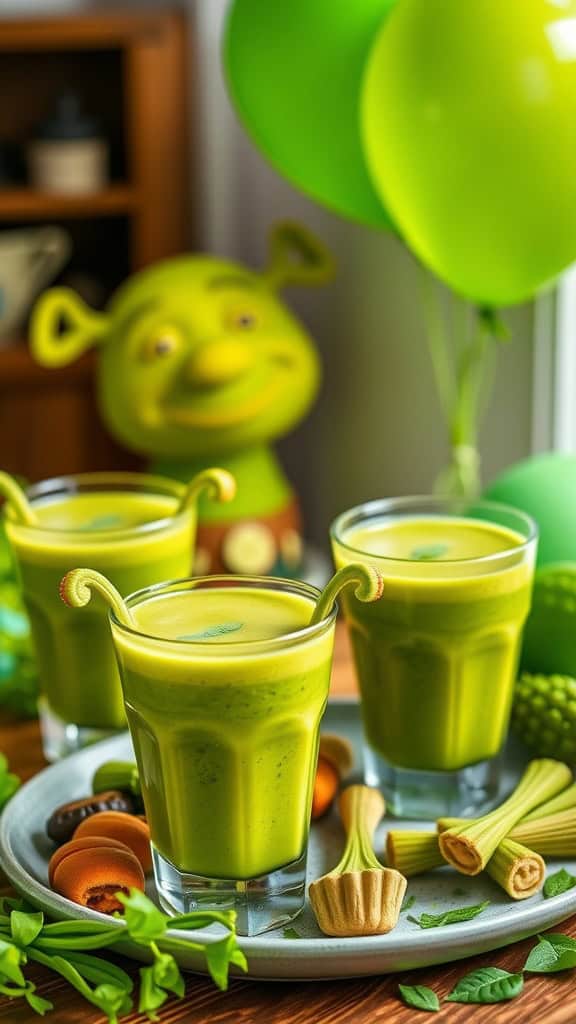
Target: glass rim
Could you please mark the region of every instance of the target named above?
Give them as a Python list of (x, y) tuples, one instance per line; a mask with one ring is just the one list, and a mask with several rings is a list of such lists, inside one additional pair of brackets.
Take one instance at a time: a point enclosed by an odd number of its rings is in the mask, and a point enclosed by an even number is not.
[[(442, 565), (485, 564), (509, 557), (512, 553), (522, 553), (537, 540), (539, 533), (537, 524), (533, 517), (514, 506), (488, 499), (471, 499), (456, 497), (428, 495), (415, 495), (371, 500), (353, 507), (341, 513), (332, 521), (329, 532), (332, 541), (342, 548), (356, 556), (369, 557), (389, 563), (432, 565), (437, 567)], [(347, 543), (342, 536), (343, 531), (353, 518), (369, 520), (379, 514), (396, 511), (408, 513), (419, 505), (431, 507), (435, 506), (440, 510), (448, 505), (455, 506), (475, 507), (488, 511), (492, 509), (515, 517), (522, 522), (527, 533), (522, 542), (490, 554), (467, 558), (449, 559), (427, 562), (411, 558), (394, 557), (372, 553)], [(503, 526), (496, 520), (479, 520), (477, 522), (491, 522), (496, 526)], [(456, 517), (459, 513), (450, 513)]]
[[(172, 494), (175, 499), (183, 497), (187, 486), (179, 480), (157, 474), (132, 471), (115, 471), (114, 470), (62, 475), (48, 478), (27, 486), (24, 491), (31, 503), (53, 493), (71, 494), (103, 490), (107, 487), (112, 490), (133, 489), (134, 493), (148, 483), (150, 492), (158, 494)], [(160, 530), (181, 518), (189, 510), (184, 510), (169, 516), (164, 516), (131, 526), (124, 526), (103, 530), (70, 526), (56, 527), (40, 523), (36, 525), (20, 522), (14, 518), (6, 519), (10, 524), (20, 530), (36, 534), (45, 533), (52, 535), (68, 535), (86, 540), (94, 536), (105, 537), (107, 541), (122, 540), (129, 536)]]
[[(164, 592), (168, 593), (191, 584), (190, 589), (208, 584), (213, 589), (217, 589), (218, 583), (228, 584), (227, 589), (232, 589), (231, 583), (240, 588), (245, 585), (276, 591), (284, 590), (312, 598), (315, 604), (322, 592), (312, 584), (296, 580), (270, 576), (244, 576), (236, 574), (216, 574), (163, 581), (140, 589), (126, 596), (123, 600), (129, 608), (145, 603), (147, 599)], [(177, 645), (189, 650), (199, 650), (217, 656), (223, 649), (240, 648), (244, 651), (256, 648), (271, 649), (288, 641), (303, 642), (324, 631), (335, 622), (339, 606), (335, 602), (332, 611), (318, 623), (285, 633), (277, 637), (255, 640), (234, 640), (223, 645), (210, 643), (205, 640), (186, 640), (157, 636), (132, 627), (120, 621), (111, 607), (108, 612), (110, 623), (122, 633), (162, 645)]]

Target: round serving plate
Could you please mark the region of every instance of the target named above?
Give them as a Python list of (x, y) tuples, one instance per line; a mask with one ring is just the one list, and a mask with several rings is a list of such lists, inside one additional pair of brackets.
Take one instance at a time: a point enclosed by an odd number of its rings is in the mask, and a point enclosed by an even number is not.
[[(414, 897), (409, 916), (418, 917), (423, 911), (436, 914), (462, 906), (490, 900), (487, 910), (470, 922), (423, 930), (402, 912), (398, 926), (389, 935), (343, 939), (327, 938), (318, 930), (309, 905), (292, 925), (300, 938), (285, 937), (282, 928), (255, 938), (243, 938), (239, 941), (249, 963), (248, 977), (275, 980), (306, 980), (374, 975), (434, 965), (497, 949), (555, 925), (576, 913), (576, 888), (549, 900), (538, 895), (526, 901), (514, 902), (486, 875), (467, 879), (447, 867), (408, 881), (408, 896)], [(92, 774), (103, 761), (133, 758), (129, 735), (124, 733), (88, 748), (42, 771), (16, 793), (0, 818), (0, 864), (14, 887), (32, 903), (55, 919), (79, 918), (113, 921), (96, 912), (76, 905), (50, 890), (47, 881), (48, 861), (54, 848), (44, 831), (46, 818), (57, 805), (90, 794)], [(345, 840), (335, 811), (312, 827), (308, 866), (309, 880), (319, 877), (337, 863)], [(354, 745), (357, 771), (360, 766), (361, 732), (359, 709), (356, 702), (339, 701), (329, 704), (322, 729), (346, 736)], [(503, 791), (513, 788), (526, 757), (510, 748), (506, 757)], [(181, 966), (204, 974), (203, 956), (192, 952), (177, 955)], [(433, 829), (432, 824), (413, 821), (394, 822), (394, 828)], [(547, 864), (551, 872), (563, 867), (576, 875), (576, 861), (564, 860)], [(382, 856), (387, 822), (377, 832), (376, 851)], [(126, 943), (118, 949), (139, 959), (142, 951)], [(207, 930), (206, 939), (219, 937), (215, 931)], [(196, 938), (199, 933), (177, 933)], [(154, 899), (153, 882), (148, 894)]]

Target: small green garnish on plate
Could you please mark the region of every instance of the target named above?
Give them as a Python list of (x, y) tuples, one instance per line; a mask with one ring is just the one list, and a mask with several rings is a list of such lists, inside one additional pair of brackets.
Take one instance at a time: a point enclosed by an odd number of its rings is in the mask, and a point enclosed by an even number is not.
[(476, 970), (459, 980), (450, 994), (446, 997), (446, 1001), (471, 1004), (492, 1004), (510, 1000), (516, 998), (523, 990), (524, 981), (521, 973), (514, 974), (496, 967), (487, 967)]
[(296, 931), (293, 927), (288, 927), (283, 930), (283, 936), (285, 939), (289, 939), (293, 940), (297, 939), (301, 939), (304, 937)]
[(561, 868), (561, 870), (549, 876), (546, 880), (543, 889), (544, 898), (548, 899), (563, 894), (576, 886), (576, 877), (572, 876), (567, 870)]
[(439, 559), (446, 555), (449, 549), (449, 544), (436, 543), (438, 544), (420, 545), (413, 549), (410, 557), (415, 560), (422, 561)]
[(403, 913), (411, 909), (415, 905), (416, 900), (414, 894), (406, 897), (401, 907), (400, 913)]
[(455, 909), (447, 911), (439, 915), (433, 915), (425, 913), (421, 914), (420, 919), (409, 915), (408, 920), (424, 929), (456, 924), (472, 920), (484, 911), (489, 905), (490, 901), (486, 901), (480, 904)]
[(403, 1000), (409, 1007), (430, 1012), (438, 1012), (440, 1009), (440, 1003), (437, 994), (432, 990), (424, 986), (408, 986), (399, 984), (399, 991)]

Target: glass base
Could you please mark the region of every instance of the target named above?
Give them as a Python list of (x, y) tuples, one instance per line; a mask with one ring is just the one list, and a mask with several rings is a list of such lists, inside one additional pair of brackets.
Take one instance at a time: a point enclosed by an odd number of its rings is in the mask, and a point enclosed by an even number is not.
[(57, 761), (87, 746), (117, 734), (118, 730), (79, 726), (65, 721), (58, 716), (50, 707), (45, 698), (41, 697), (38, 702), (39, 716), (44, 756), (50, 762)]
[(435, 820), (440, 817), (465, 817), (478, 816), (490, 810), (497, 800), (500, 780), (500, 758), (495, 758), (455, 771), (444, 772), (412, 770), (394, 766), (369, 747), (364, 746), (364, 775), (366, 784), (380, 789), (385, 797), (388, 811), (397, 817), (427, 820)]
[(199, 910), (235, 910), (237, 914), (236, 929), (238, 934), (244, 936), (254, 936), (288, 924), (295, 919), (305, 906), (306, 852), (295, 862), (261, 877), (245, 880), (214, 879), (180, 871), (152, 846), (154, 874), (160, 902), (166, 913), (181, 914)]

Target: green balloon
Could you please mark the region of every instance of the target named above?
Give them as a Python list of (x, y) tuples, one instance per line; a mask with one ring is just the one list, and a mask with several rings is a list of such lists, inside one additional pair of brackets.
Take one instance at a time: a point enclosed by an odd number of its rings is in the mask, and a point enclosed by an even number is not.
[(224, 61), (229, 89), (243, 123), (258, 146), (281, 173), (311, 197), (343, 215), (378, 228), (394, 227), (371, 183), (365, 163), (360, 137), (359, 100), (364, 65), (375, 33), (396, 0), (234, 0), (229, 16), (224, 37)]
[(512, 304), (531, 298), (541, 285), (552, 280), (576, 258), (576, 0), (401, 0), (376, 36), (367, 65), (361, 99), (361, 118), (366, 157), (375, 186), (408, 244), (436, 274), (458, 292), (478, 303), (496, 306)]

